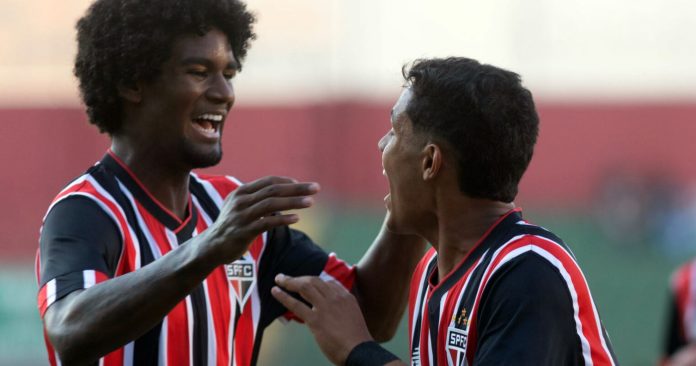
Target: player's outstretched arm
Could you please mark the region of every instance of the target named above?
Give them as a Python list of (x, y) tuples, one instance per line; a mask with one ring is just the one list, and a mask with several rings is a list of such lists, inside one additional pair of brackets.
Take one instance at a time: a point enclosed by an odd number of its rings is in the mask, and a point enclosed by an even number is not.
[(389, 231), (385, 225), (389, 218), (388, 213), (380, 232), (371, 246), (357, 265), (357, 273), (356, 284), (353, 291), (359, 302), (369, 329), (374, 338), (380, 342), (388, 341), (394, 336), (407, 305), (410, 280), (415, 267), (422, 256), (426, 245), (425, 240), (418, 236), (397, 234)]
[[(326, 282), (315, 276), (293, 277), (280, 274), (276, 278), (276, 282), (280, 287), (272, 287), (271, 294), (284, 306), (305, 322), (311, 331), (322, 351), (332, 363), (337, 365), (362, 366), (391, 365), (389, 366), (405, 365), (393, 355), (374, 343), (365, 343), (373, 341), (362, 314), (356, 298), (341, 285), (332, 281)], [(311, 307), (289, 295), (283, 289), (300, 294), (306, 301), (310, 303)]]
[(145, 333), (159, 322), (178, 303), (196, 287), (217, 266), (234, 261), (242, 255), (256, 236), (274, 227), (290, 224), (299, 221), (297, 215), (275, 214), (280, 211), (305, 208), (312, 205), (312, 197), (320, 189), (316, 183), (298, 183), (290, 178), (266, 177), (241, 186), (227, 198), (216, 221), (205, 231), (156, 261), (136, 271), (106, 281), (84, 290), (74, 292), (51, 305), (45, 313), (44, 322), (48, 337), (65, 365), (89, 363)]

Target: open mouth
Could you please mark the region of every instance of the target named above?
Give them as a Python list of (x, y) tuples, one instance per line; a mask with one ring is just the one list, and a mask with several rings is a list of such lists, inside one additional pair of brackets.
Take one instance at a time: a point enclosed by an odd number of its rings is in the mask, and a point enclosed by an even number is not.
[(220, 114), (205, 113), (198, 116), (192, 119), (193, 123), (193, 127), (200, 133), (206, 137), (215, 138), (219, 137), (220, 127), (223, 120), (224, 116)]

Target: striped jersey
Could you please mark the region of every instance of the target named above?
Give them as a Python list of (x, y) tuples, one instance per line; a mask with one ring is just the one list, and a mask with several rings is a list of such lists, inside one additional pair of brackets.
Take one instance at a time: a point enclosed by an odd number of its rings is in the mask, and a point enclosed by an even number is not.
[(551, 233), (522, 219), (520, 210), (516, 208), (500, 218), (484, 235), (466, 256), (451, 272), (438, 282), (437, 253), (432, 247), (418, 264), (411, 283), (409, 302), (409, 326), (411, 365), (425, 366), (444, 365), (497, 365), (508, 364), (531, 365), (616, 365), (611, 345), (600, 319), (585, 279), (572, 253), (562, 241)]
[[(109, 151), (103, 159), (61, 191), (50, 205), (42, 227), (36, 268), (39, 285), (38, 304), (41, 317), (52, 304), (74, 291), (88, 288), (148, 265), (205, 230), (216, 219), (225, 198), (241, 184), (229, 176), (208, 176), (191, 173), (189, 186), (190, 194), (187, 219), (180, 220), (157, 201), (119, 158)], [(256, 363), (264, 330), (274, 319), (294, 317), (269, 294), (276, 274), (283, 273), (293, 276), (319, 275), (326, 280), (336, 280), (351, 289), (356, 271), (332, 254), (327, 254), (302, 233), (287, 227), (279, 227), (257, 237), (243, 256), (234, 262), (217, 268), (154, 327), (142, 336), (101, 358), (97, 365), (183, 365), (187, 366), (226, 365), (244, 366)], [(49, 363), (54, 366), (62, 364), (46, 336)]]
[(670, 299), (668, 326), (666, 333), (664, 356), (666, 358), (671, 356), (683, 347), (687, 345), (696, 343), (696, 260), (691, 260), (674, 271), (671, 277), (670, 286)]

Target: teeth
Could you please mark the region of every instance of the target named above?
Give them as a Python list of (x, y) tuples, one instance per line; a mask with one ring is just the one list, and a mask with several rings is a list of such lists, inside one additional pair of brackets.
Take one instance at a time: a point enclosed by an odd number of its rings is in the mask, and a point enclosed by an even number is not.
[(214, 122), (221, 122), (223, 118), (223, 116), (218, 114), (211, 114), (205, 113), (207, 114), (203, 114), (197, 117), (197, 119), (206, 120), (208, 120)]

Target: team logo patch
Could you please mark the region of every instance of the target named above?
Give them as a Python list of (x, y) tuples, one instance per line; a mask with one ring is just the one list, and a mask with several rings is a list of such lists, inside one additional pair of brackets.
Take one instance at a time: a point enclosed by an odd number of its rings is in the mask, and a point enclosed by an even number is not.
[(234, 293), (242, 309), (250, 296), (256, 283), (256, 277), (255, 262), (249, 259), (242, 258), (224, 266), (228, 281), (229, 281), (234, 291)]
[(447, 333), (447, 347), (448, 365), (461, 366), (466, 365), (466, 351), (468, 332), (449, 326)]

